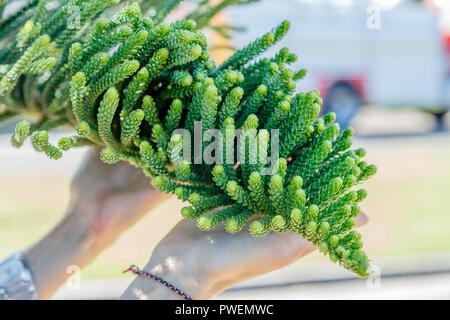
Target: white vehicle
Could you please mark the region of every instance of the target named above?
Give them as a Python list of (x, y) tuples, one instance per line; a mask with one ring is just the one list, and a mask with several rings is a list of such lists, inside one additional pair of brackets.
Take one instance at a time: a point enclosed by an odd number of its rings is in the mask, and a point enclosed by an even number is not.
[[(262, 34), (285, 19), (291, 20), (291, 30), (281, 45), (298, 54), (299, 58), (293, 68), (308, 68), (308, 76), (299, 83), (299, 90), (318, 88), (325, 99), (324, 112), (333, 111), (338, 115), (338, 120), (345, 128), (361, 106), (367, 104), (383, 107), (412, 107), (431, 112), (440, 120), (450, 107), (450, 41), (440, 32), (437, 15), (420, 2), (394, 0), (386, 1), (342, 0), (264, 0), (257, 4), (235, 8), (230, 11), (232, 21), (245, 21), (246, 33), (235, 37), (235, 45), (240, 48), (247, 42)], [(389, 7), (381, 5), (388, 2)]]

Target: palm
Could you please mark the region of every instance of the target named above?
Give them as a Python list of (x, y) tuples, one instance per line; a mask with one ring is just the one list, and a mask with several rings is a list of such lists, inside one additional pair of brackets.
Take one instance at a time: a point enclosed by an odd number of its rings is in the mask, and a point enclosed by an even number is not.
[(92, 147), (74, 178), (72, 184), (72, 203), (77, 205), (79, 213), (83, 215), (89, 225), (99, 232), (107, 230), (108, 236), (113, 236), (132, 225), (144, 215), (164, 196), (151, 186), (149, 178), (144, 175), (141, 170), (133, 167), (127, 163), (121, 162), (113, 165), (109, 165), (102, 162), (99, 155), (101, 149)]
[[(296, 261), (307, 254), (315, 250), (315, 246), (297, 234), (292, 232), (282, 234), (272, 231), (261, 238), (256, 238), (244, 231), (234, 234), (227, 233), (222, 226), (211, 232), (204, 232), (199, 230), (193, 221), (185, 220), (177, 224), (165, 238), (156, 247), (152, 257), (157, 261), (167, 261), (168, 253), (171, 259), (183, 261), (183, 265), (196, 266), (201, 262), (207, 264), (209, 269), (214, 271), (214, 277), (218, 278), (228, 286), (284, 267)], [(364, 225), (369, 220), (365, 214), (360, 214), (356, 219), (356, 226)]]

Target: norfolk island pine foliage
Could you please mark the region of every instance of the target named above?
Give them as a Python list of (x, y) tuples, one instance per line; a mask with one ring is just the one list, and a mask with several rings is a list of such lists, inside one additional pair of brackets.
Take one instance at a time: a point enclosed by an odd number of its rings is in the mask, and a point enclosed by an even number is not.
[[(249, 3), (253, 0), (221, 0), (215, 6), (201, 0), (185, 19), (171, 23), (163, 23), (164, 19), (181, 1), (59, 0), (29, 0), (17, 12), (4, 15), (0, 23), (0, 122), (19, 115), (32, 118), (35, 122), (19, 121), (11, 139), (13, 146), (20, 147), (28, 136), (34, 148), (57, 160), (72, 147), (102, 145), (101, 159), (110, 164), (123, 160), (141, 169), (160, 191), (174, 194), (190, 204), (180, 211), (185, 219), (196, 219), (199, 228), (208, 231), (223, 223), (227, 232), (236, 233), (245, 228), (255, 237), (261, 237), (271, 230), (279, 232), (294, 231), (314, 244), (333, 261), (363, 277), (369, 274), (369, 259), (362, 249), (361, 235), (354, 230), (355, 218), (360, 212), (359, 204), (367, 195), (366, 191), (355, 187), (375, 174), (377, 168), (363, 161), (365, 149), (351, 150), (353, 129), (341, 130), (332, 112), (319, 117), (322, 101), (317, 91), (295, 93), (297, 81), (305, 76), (306, 70), (292, 71), (288, 66), (298, 58), (286, 48), (281, 48), (273, 58), (259, 58), (262, 53), (280, 41), (289, 29), (289, 22), (285, 21), (272, 30), (236, 52), (219, 67), (209, 57), (206, 38), (200, 29), (211, 28), (225, 35), (232, 28), (212, 26), (210, 21), (214, 15), (229, 5)], [(194, 155), (183, 148), (187, 136), (175, 132), (182, 128), (192, 136), (199, 121), (202, 135), (211, 129), (218, 129), (223, 150), (214, 154), (215, 158), (228, 160), (220, 163), (199, 163), (193, 159)], [(48, 131), (63, 126), (76, 131), (75, 135), (61, 138), (55, 146), (49, 142)], [(272, 130), (278, 130), (278, 159), (267, 174), (266, 156), (274, 153)], [(67, 23), (75, 8), (78, 15), (75, 28)], [(0, 0), (0, 11), (4, 10), (10, 1)], [(200, 144), (200, 153), (210, 146), (204, 142)]]

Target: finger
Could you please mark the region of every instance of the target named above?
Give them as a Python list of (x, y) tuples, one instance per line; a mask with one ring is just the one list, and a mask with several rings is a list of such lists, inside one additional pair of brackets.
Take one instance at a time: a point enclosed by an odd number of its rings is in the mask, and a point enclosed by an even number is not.
[(103, 162), (100, 158), (101, 148), (96, 146), (94, 147), (89, 147), (88, 151), (86, 153), (78, 171), (80, 173), (87, 170), (102, 170), (105, 164)]
[(90, 147), (86, 157), (86, 159), (92, 161), (92, 162), (101, 163), (99, 162), (103, 163), (100, 159), (100, 156), (102, 148), (98, 146), (93, 146), (95, 147)]
[(358, 228), (363, 226), (367, 224), (369, 220), (369, 218), (365, 213), (361, 212), (355, 219), (355, 228)]
[[(272, 231), (265, 236), (255, 240), (255, 247), (260, 249), (262, 254), (267, 254), (266, 250), (270, 251), (270, 255), (279, 257), (282, 260), (294, 262), (310, 253), (314, 252), (318, 248), (314, 244), (308, 241), (300, 235), (294, 232), (280, 233)], [(355, 229), (365, 225), (369, 221), (369, 217), (364, 213), (361, 212), (355, 219)]]

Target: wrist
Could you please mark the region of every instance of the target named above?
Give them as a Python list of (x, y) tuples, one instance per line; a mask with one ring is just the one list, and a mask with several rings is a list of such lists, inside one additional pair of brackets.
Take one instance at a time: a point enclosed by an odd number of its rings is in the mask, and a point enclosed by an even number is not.
[(177, 259), (169, 255), (163, 258), (156, 257), (152, 257), (149, 262), (145, 267), (144, 270), (165, 280), (188, 295), (194, 299), (199, 300), (209, 299), (213, 295), (210, 291), (213, 282), (209, 270), (203, 266), (195, 265), (190, 264), (186, 259)]
[(81, 269), (96, 257), (98, 250), (95, 242), (84, 221), (78, 215), (66, 215), (53, 230), (37, 243), (25, 251), (25, 262), (32, 274), (40, 298), (45, 299), (50, 297), (66, 280), (69, 275), (67, 267), (75, 265)]
[(109, 192), (106, 190), (94, 192), (81, 196), (77, 189), (73, 188), (70, 207), (68, 211), (68, 215), (78, 215), (85, 224), (91, 237), (95, 238), (97, 245), (105, 248), (112, 244), (126, 230), (138, 221), (155, 206), (163, 200), (169, 196), (161, 193), (154, 188), (148, 188), (142, 191), (130, 192), (121, 192), (118, 194), (115, 192)]
[(83, 233), (83, 242), (92, 244), (92, 249), (94, 249), (94, 246), (105, 246), (101, 237), (102, 233), (95, 218), (101, 210), (101, 206), (100, 201), (95, 201), (91, 199), (87, 199), (84, 201), (75, 201), (72, 199), (68, 209), (67, 208), (65, 219), (67, 218), (70, 224), (74, 226), (79, 231), (77, 232)]
[[(184, 259), (179, 259), (172, 257), (160, 258), (153, 256), (143, 270), (151, 274), (164, 280), (190, 297), (196, 300), (204, 300), (212, 298), (217, 293), (215, 283), (211, 274), (207, 268), (187, 263)], [(121, 299), (138, 299), (143, 300), (158, 299), (184, 299), (179, 294), (169, 289), (163, 284), (156, 280), (140, 274), (132, 283), (122, 296)]]

